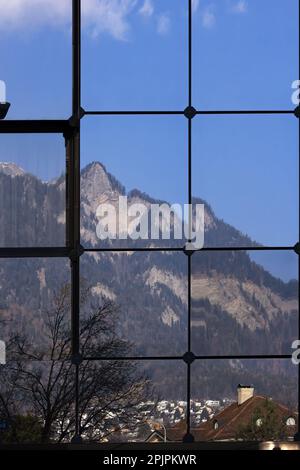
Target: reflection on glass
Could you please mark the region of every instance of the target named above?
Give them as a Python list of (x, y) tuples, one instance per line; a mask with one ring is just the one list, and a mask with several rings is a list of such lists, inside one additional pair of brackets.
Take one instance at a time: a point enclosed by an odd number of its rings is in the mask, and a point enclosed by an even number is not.
[(17, 134), (13, 135), (0, 135), (0, 194), (1, 200), (0, 223), (0, 247), (11, 247), (64, 246), (66, 225), (65, 220), (66, 195), (65, 182), (65, 145), (63, 137), (59, 135), (50, 135), (43, 134), (34, 136)]
[[(0, 263), (0, 281), (1, 289), (0, 312), (0, 339), (6, 343), (6, 356), (7, 362), (18, 359), (22, 360), (29, 359), (41, 361), (55, 360), (65, 358), (70, 352), (70, 272), (68, 260), (62, 259), (48, 259), (42, 258), (28, 259), (2, 259)], [(69, 340), (65, 345), (64, 353), (62, 357), (60, 348), (64, 340)], [(54, 326), (59, 324), (59, 330)], [(55, 344), (56, 348), (52, 349)]]
[[(297, 339), (298, 323), (298, 288), (297, 257), (295, 253), (277, 252), (271, 252), (265, 253), (262, 262), (268, 261), (268, 267), (253, 261), (247, 252), (202, 252), (194, 254), (192, 260), (192, 334), (193, 350), (195, 354), (204, 355), (246, 355), (269, 354), (291, 354), (292, 342)], [(293, 259), (290, 281), (286, 282), (270, 273), (269, 268), (276, 267), (277, 274), (281, 270), (285, 274), (285, 260), (290, 261), (290, 255)]]
[(298, 171), (297, 120), (293, 116), (215, 116), (196, 117), (193, 122), (193, 196), (205, 200), (206, 210), (206, 223), (205, 246), (251, 246), (256, 243), (272, 246), (293, 246), (298, 239)]
[[(138, 355), (171, 355), (182, 354), (186, 351), (187, 307), (187, 261), (185, 255), (178, 253), (148, 253), (86, 253), (81, 259), (82, 290), (81, 295), (81, 330), (82, 342), (86, 348), (83, 352), (86, 357), (114, 357)], [(87, 329), (91, 338), (87, 342), (86, 333)], [(116, 342), (112, 348), (112, 339), (116, 339)]]
[[(140, 118), (135, 116), (125, 117), (115, 117), (85, 118), (82, 125), (81, 150), (82, 160), (81, 183), (81, 235), (82, 243), (86, 248), (119, 247), (155, 246), (164, 247), (183, 245), (182, 240), (164, 239), (160, 236), (156, 239), (151, 228), (150, 210), (153, 205), (160, 206), (165, 202), (182, 206), (187, 202), (187, 176), (186, 159), (187, 155), (186, 140), (186, 124), (182, 117), (175, 116), (169, 118), (148, 116)], [(130, 223), (134, 217), (128, 217), (128, 230), (122, 231), (119, 224), (127, 219), (128, 211), (133, 204), (143, 204), (149, 215), (149, 221), (145, 239), (136, 240), (131, 236)], [(115, 235), (104, 240), (100, 238), (97, 228), (103, 217), (98, 210), (109, 205), (113, 209), (109, 213), (115, 214), (115, 230), (112, 217), (108, 218), (110, 229)], [(126, 208), (119, 200), (127, 196)], [(127, 235), (124, 240), (120, 238), (123, 232)], [(175, 210), (175, 217), (180, 213)], [(108, 209), (103, 210), (103, 216)]]
[(0, 268), (1, 300), (0, 305), (0, 339), (5, 343), (6, 355), (5, 364), (0, 365), (0, 407), (1, 439), (3, 443), (45, 443), (69, 441), (74, 433), (74, 366), (70, 363), (71, 351), (70, 278), (68, 260), (48, 259), (1, 259)]

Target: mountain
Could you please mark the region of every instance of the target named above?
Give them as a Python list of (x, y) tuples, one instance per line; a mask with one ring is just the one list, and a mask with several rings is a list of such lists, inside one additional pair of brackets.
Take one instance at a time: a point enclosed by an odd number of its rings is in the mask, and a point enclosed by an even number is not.
[[(197, 355), (291, 354), (291, 342), (297, 338), (298, 282), (294, 280), (287, 282), (273, 276), (261, 266), (253, 261), (246, 252), (200, 252), (192, 256), (192, 349)], [(81, 258), (81, 277), (92, 288), (87, 308), (95, 303), (100, 296), (116, 301), (120, 308), (119, 334), (133, 344), (133, 353), (145, 355), (182, 355), (187, 349), (187, 258), (184, 253), (164, 252), (128, 252), (108, 253), (86, 252)], [(44, 182), (13, 164), (0, 164), (0, 192), (2, 204), (0, 219), (0, 246), (62, 246), (65, 241), (65, 177), (49, 182)], [(69, 262), (62, 259), (19, 259), (0, 261), (0, 319), (9, 320), (2, 329), (2, 339), (7, 339), (17, 328), (25, 328), (33, 341), (42, 341), (45, 314), (60, 286), (70, 281)], [(297, 368), (288, 361), (221, 361), (195, 361), (192, 393), (197, 397), (215, 397), (234, 396), (236, 385), (241, 382), (253, 382), (258, 392), (282, 399), (283, 395), (291, 401), (295, 398)], [(82, 244), (86, 247), (113, 246), (126, 246), (127, 241), (100, 241), (96, 235), (97, 218), (96, 209), (100, 203), (109, 202), (118, 210), (119, 195), (127, 195), (129, 203), (138, 202), (145, 204), (160, 203), (137, 189), (129, 192), (98, 162), (93, 162), (81, 171), (81, 230)], [(195, 198), (194, 203), (205, 203), (205, 246), (255, 246), (256, 242), (216, 217), (211, 207), (203, 200)], [(184, 397), (186, 371), (183, 362), (159, 363), (146, 362), (146, 368), (163, 395), (168, 398)], [(159, 246), (162, 241), (130, 241), (133, 246)], [(181, 240), (164, 240), (165, 246), (183, 245)]]
[(25, 174), (25, 171), (17, 165), (14, 163), (4, 162), (0, 162), (0, 173), (13, 177), (23, 175)]
[(60, 179), (50, 183), (43, 182), (36, 177), (25, 172), (14, 164), (2, 163), (0, 166), (0, 194), (1, 202), (0, 223), (1, 227), (0, 232), (0, 247), (7, 247), (30, 246), (51, 246), (55, 245), (62, 246), (65, 242), (65, 186)]

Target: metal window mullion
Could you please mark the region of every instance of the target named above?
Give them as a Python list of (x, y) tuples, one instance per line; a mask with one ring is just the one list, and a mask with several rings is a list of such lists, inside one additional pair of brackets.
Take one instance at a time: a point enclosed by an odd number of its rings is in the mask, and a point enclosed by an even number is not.
[[(67, 184), (66, 195), (66, 246), (32, 247), (0, 247), (0, 258), (41, 258), (54, 257), (58, 258), (63, 257), (71, 257), (73, 250), (74, 242), (72, 242), (73, 230), (72, 232), (70, 223), (71, 217), (71, 213), (70, 194), (71, 190), (70, 186), (71, 182), (71, 175), (69, 163), (67, 166), (66, 186)], [(166, 253), (170, 252), (185, 253), (185, 247), (179, 248), (170, 247), (162, 248), (151, 247), (139, 248), (83, 248), (83, 252), (90, 253), (104, 252), (105, 253), (110, 252), (115, 253), (128, 252), (132, 253), (139, 252), (155, 252)], [(200, 252), (254, 251), (295, 251), (299, 248), (295, 246), (276, 247), (254, 246), (250, 247), (206, 247), (200, 250), (196, 250), (195, 253)], [(67, 144), (70, 150), (70, 155), (73, 155), (71, 147), (74, 143), (69, 141)]]
[(79, 399), (80, 395), (79, 384), (80, 350), (80, 249), (79, 251), (80, 243), (80, 130), (81, 98), (81, 0), (72, 0), (72, 107), (72, 120), (74, 127), (72, 138), (71, 151), (69, 165), (69, 184), (70, 188), (69, 193), (69, 209), (68, 231), (71, 254), (70, 258), (71, 264), (71, 326), (72, 348), (72, 361), (74, 365), (74, 376), (75, 386), (74, 390), (75, 408), (75, 434), (71, 442), (77, 443), (81, 442), (79, 412)]
[[(274, 360), (272, 359), (281, 360), (292, 359), (292, 354), (267, 354), (265, 355), (261, 354), (259, 355), (213, 355), (193, 355), (192, 361), (202, 360), (200, 361), (223, 360)], [(176, 361), (185, 360), (183, 356), (89, 356), (81, 358), (85, 361), (124, 361), (122, 362), (131, 361)]]
[[(298, 204), (299, 202), (298, 211), (298, 219), (299, 225), (298, 240), (300, 243), (300, 119), (298, 119), (298, 144), (299, 148), (298, 171), (298, 193), (299, 197)], [(295, 436), (295, 440), (300, 441), (300, 421), (299, 417), (300, 413), (300, 362), (298, 365), (298, 415), (297, 432)], [(298, 75), (299, 73), (298, 79), (300, 79), (300, 57), (299, 59), (300, 51), (300, 0), (298, 2)], [(300, 338), (300, 291), (298, 287), (298, 341)], [(300, 280), (300, 257), (298, 252), (298, 284)]]
[[(188, 0), (188, 107), (192, 108), (192, 0)], [(191, 234), (192, 228), (192, 150), (192, 119), (190, 116), (188, 119), (188, 193), (189, 215), (189, 231)], [(187, 390), (186, 425), (186, 434), (183, 438), (183, 440), (188, 442), (194, 439), (191, 434), (191, 363), (187, 362), (186, 366), (187, 368)], [(191, 355), (191, 302), (192, 294), (191, 271), (191, 255), (188, 253), (188, 333), (188, 349), (187, 353)]]
[(24, 134), (37, 134), (41, 133), (48, 134), (54, 133), (59, 134), (65, 134), (70, 131), (71, 127), (69, 120), (65, 120), (0, 120), (0, 134), (17, 134), (15, 133)]
[[(132, 253), (139, 252), (177, 252), (186, 253), (186, 247), (138, 247), (134, 248), (128, 247), (116, 247), (90, 248), (86, 247), (88, 248), (83, 248), (84, 252), (96, 253), (99, 252), (109, 252), (115, 253), (128, 252)], [(199, 252), (203, 252), (240, 251), (295, 251), (297, 248), (296, 244), (295, 246), (253, 246), (243, 247), (239, 246), (217, 247), (205, 247), (199, 250), (195, 250), (195, 253)]]
[[(132, 116), (130, 115), (139, 116), (144, 116), (180, 115), (184, 116), (186, 110), (85, 110), (81, 107), (82, 115), (85, 116)], [(295, 115), (295, 109), (283, 110), (265, 110), (254, 109), (250, 110), (195, 110), (195, 115)]]

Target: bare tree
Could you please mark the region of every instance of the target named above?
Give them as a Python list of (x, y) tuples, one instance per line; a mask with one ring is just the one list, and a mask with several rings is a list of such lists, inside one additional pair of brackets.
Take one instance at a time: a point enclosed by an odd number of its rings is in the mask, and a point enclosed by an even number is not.
[[(6, 372), (0, 375), (0, 408), (11, 420), (13, 416), (24, 414), (38, 417), (42, 425), (41, 442), (55, 440), (60, 442), (69, 440), (75, 431), (75, 413), (74, 408), (76, 367), (71, 362), (70, 306), (70, 287), (66, 284), (54, 297), (51, 308), (44, 313), (45, 319), (39, 341), (32, 342), (25, 332), (18, 332), (12, 339), (8, 348), (8, 364), (4, 367)], [(85, 289), (81, 296), (81, 304), (82, 317), (80, 325), (80, 335), (81, 353), (83, 357), (103, 357), (107, 360), (82, 361), (78, 369), (79, 422), (82, 435), (89, 440), (98, 441), (112, 433), (125, 427), (129, 429), (137, 426), (142, 418), (137, 409), (151, 392), (149, 381), (138, 371), (137, 364), (131, 361), (119, 361), (108, 358), (128, 356), (132, 347), (130, 343), (119, 338), (116, 331), (118, 315), (118, 308), (113, 302), (103, 299), (95, 305), (90, 289)]]

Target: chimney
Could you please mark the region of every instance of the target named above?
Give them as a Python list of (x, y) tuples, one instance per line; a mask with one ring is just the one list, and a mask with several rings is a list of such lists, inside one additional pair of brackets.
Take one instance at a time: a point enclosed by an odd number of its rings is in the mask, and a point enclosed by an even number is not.
[(238, 401), (238, 405), (241, 405), (249, 399), (253, 397), (254, 393), (254, 387), (251, 385), (243, 385), (239, 384), (237, 388)]

